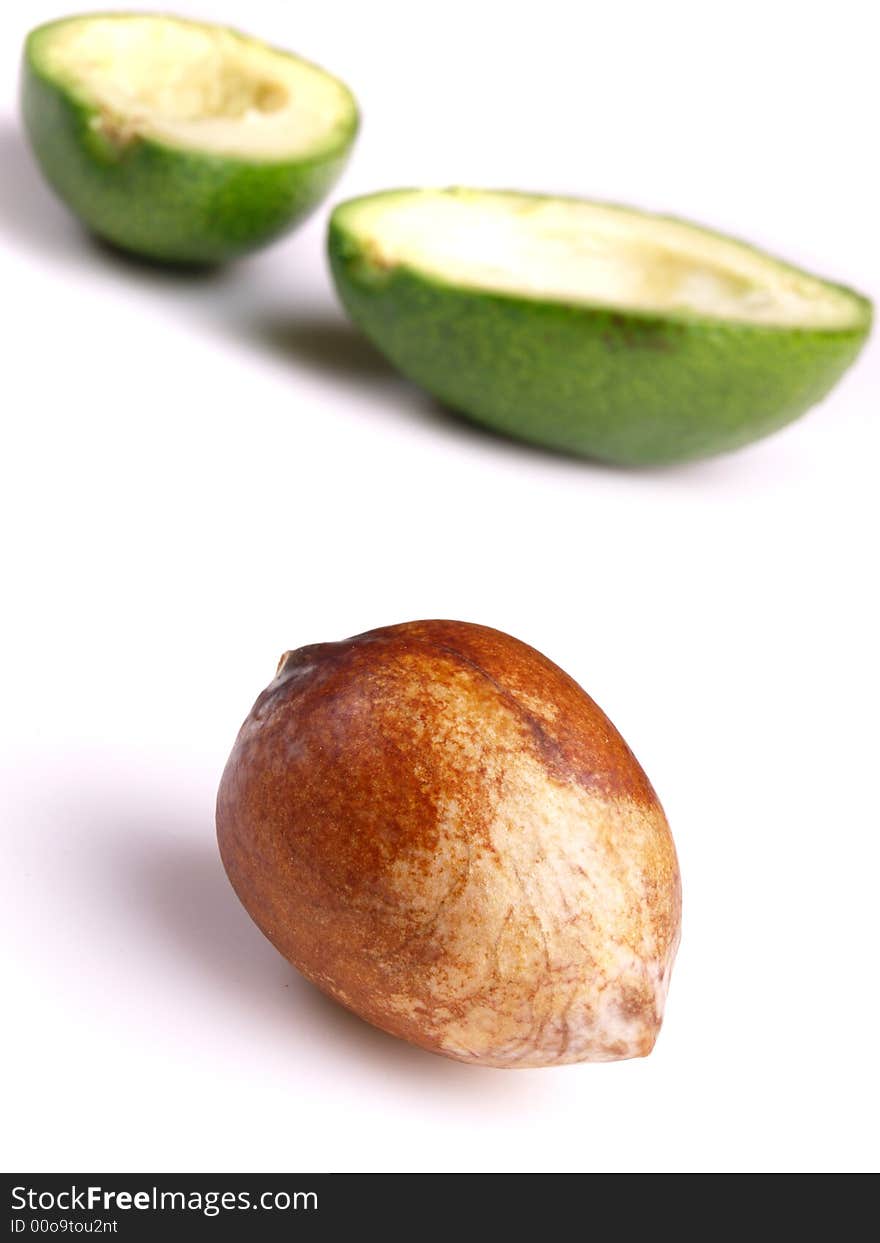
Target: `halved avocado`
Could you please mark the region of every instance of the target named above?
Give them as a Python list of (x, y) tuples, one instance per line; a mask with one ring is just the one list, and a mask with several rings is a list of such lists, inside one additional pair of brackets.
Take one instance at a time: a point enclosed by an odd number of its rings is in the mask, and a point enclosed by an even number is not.
[(330, 221), (329, 254), (338, 293), (354, 320), (400, 370), (451, 407), (502, 433), (564, 451), (621, 464), (658, 464), (689, 460), (734, 449), (782, 427), (826, 395), (858, 353), (870, 330), (872, 304), (851, 290), (818, 279), (743, 243), (677, 219), (582, 200), (462, 189), (387, 191), (338, 205)]
[(24, 51), (22, 105), (26, 129), (41, 169), (56, 192), (92, 231), (119, 247), (156, 260), (189, 263), (216, 263), (255, 249), (290, 229), (324, 197), (342, 170), (358, 126), (355, 100), (344, 84), (308, 62), (230, 29), (165, 16), (137, 14), (95, 14), (68, 18), (39, 27), (28, 36)]

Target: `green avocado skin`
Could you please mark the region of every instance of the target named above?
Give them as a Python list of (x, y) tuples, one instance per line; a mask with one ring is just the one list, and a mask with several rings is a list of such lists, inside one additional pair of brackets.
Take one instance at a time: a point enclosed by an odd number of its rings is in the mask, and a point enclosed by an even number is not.
[(864, 301), (864, 323), (852, 328), (826, 330), (779, 327), (692, 317), (665, 317), (540, 300), (451, 286), (403, 267), (381, 270), (337, 217), (344, 203), (331, 220), (328, 245), (331, 268), (340, 298), (354, 321), (403, 374), (470, 419), (507, 435), (560, 451), (630, 467), (680, 463), (729, 451), (776, 431), (822, 399), (855, 359), (870, 330), (870, 304)]
[(121, 146), (110, 141), (93, 123), (96, 112), (40, 72), (26, 46), (22, 72), (22, 111), (25, 128), (42, 173), (59, 196), (91, 231), (117, 247), (157, 261), (188, 264), (213, 264), (227, 261), (258, 248), (291, 229), (325, 197), (343, 169), (358, 126), (355, 113), (349, 132), (336, 144), (315, 159), (251, 162), (233, 157), (186, 151), (141, 137)]

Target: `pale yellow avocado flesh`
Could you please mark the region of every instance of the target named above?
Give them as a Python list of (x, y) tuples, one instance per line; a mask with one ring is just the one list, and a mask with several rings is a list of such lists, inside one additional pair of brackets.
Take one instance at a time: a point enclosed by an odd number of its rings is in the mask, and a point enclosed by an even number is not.
[(831, 328), (860, 322), (864, 308), (847, 293), (736, 241), (674, 219), (583, 201), (464, 190), (434, 191), (395, 191), (358, 200), (344, 208), (345, 227), (360, 240), (373, 261), (381, 267), (405, 266), (452, 285), (551, 300), (669, 314), (675, 313), (766, 325)]
[(98, 109), (95, 126), (116, 124), (122, 131), (202, 152), (257, 159), (290, 158), (306, 155), (334, 137), (341, 124), (349, 125), (354, 104), (342, 83), (306, 61), (220, 27), (204, 26), (164, 16), (78, 17), (57, 25), (40, 50), (44, 71)]

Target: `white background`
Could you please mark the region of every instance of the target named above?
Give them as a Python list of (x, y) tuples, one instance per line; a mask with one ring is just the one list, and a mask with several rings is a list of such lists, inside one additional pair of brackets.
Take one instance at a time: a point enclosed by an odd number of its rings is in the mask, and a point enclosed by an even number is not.
[[(648, 473), (618, 471), (544, 454), (469, 429), (394, 375), (338, 312), (322, 258), (326, 207), (292, 238), (228, 270), (196, 279), (128, 264), (93, 245), (43, 187), (23, 146), (16, 115), (17, 58), (26, 28), (59, 13), (51, 4), (6, 2), (0, 9), (0, 265), (5, 325), (2, 366), (2, 863), (5, 976), (5, 1168), (19, 1170), (769, 1170), (876, 1168), (878, 986), (877, 567), (880, 353), (876, 339), (825, 405), (773, 439), (720, 460)], [(648, 1060), (513, 1073), (464, 1067), (395, 1042), (321, 998), (263, 941), (226, 884), (213, 841), (214, 791), (239, 724), (284, 649), (431, 615), (481, 621), (530, 641), (574, 675), (603, 705), (633, 745), (664, 801), (680, 851), (685, 901), (683, 939), (661, 1038)], [(179, 0), (179, 11), (239, 24), (317, 60), (349, 81), (364, 108), (357, 152), (334, 198), (394, 185), (459, 183), (578, 193), (676, 212), (737, 234), (878, 297), (877, 18), (867, 2), (698, 4), (274, 3)]]

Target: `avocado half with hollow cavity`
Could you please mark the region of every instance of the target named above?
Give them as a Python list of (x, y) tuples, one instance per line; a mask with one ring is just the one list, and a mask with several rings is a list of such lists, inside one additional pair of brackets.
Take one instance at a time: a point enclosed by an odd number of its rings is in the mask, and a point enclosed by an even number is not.
[(387, 191), (338, 205), (330, 222), (329, 255), (338, 293), (353, 319), (400, 370), (449, 406), (497, 431), (554, 449), (628, 465), (672, 463), (729, 451), (778, 429), (824, 397), (857, 355), (870, 330), (871, 304), (853, 291), (825, 282), (738, 241), (682, 221), (613, 205), (504, 192), (452, 189)]
[(342, 170), (358, 127), (357, 107), (348, 87), (316, 66), (235, 31), (167, 16), (135, 14), (97, 14), (68, 18), (39, 27), (28, 36), (24, 52), (22, 104), (26, 129), (41, 169), (52, 187), (89, 229), (116, 246), (155, 260), (186, 263), (217, 263), (255, 249), (290, 229), (324, 198)]

